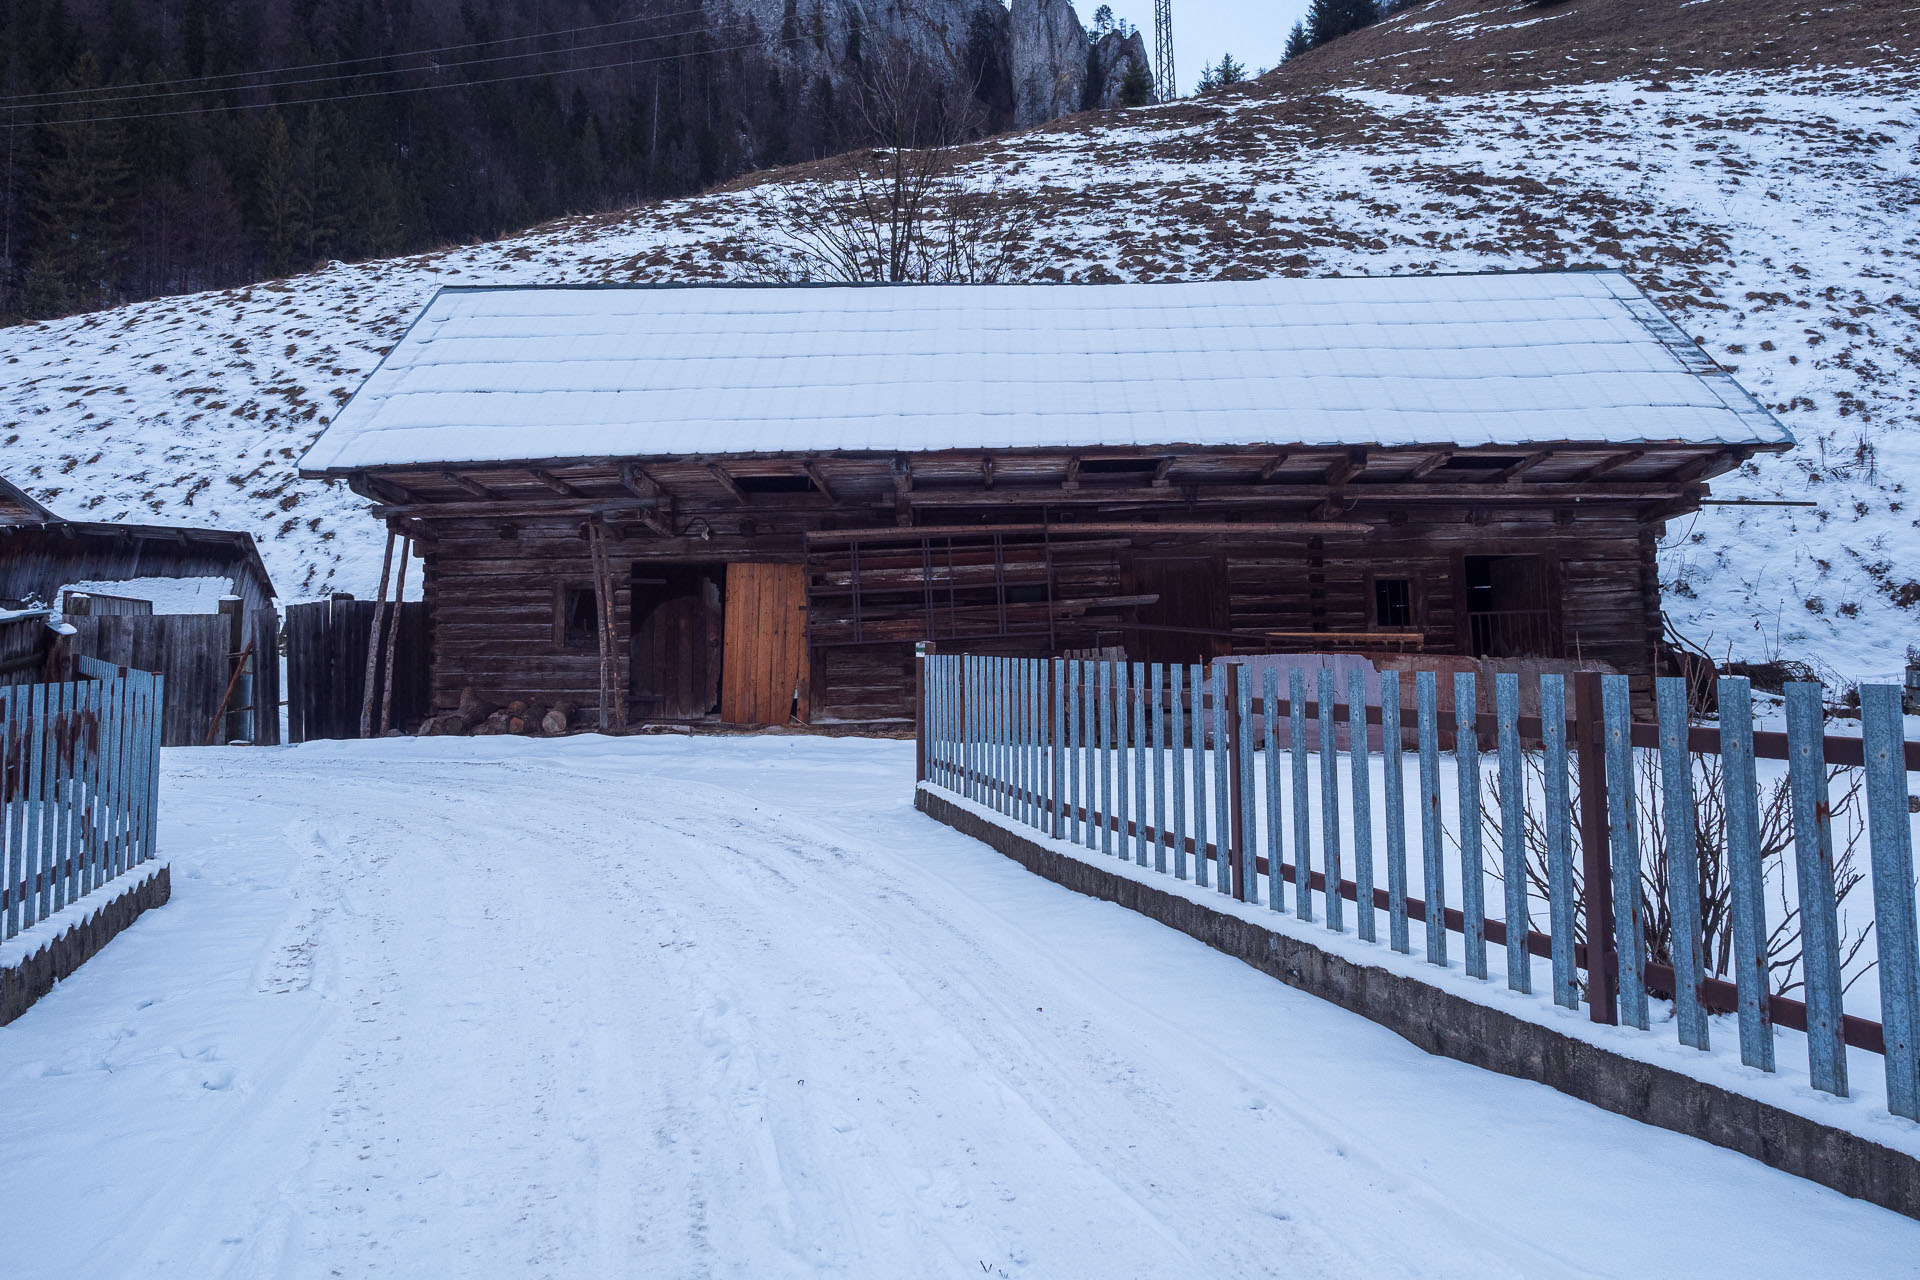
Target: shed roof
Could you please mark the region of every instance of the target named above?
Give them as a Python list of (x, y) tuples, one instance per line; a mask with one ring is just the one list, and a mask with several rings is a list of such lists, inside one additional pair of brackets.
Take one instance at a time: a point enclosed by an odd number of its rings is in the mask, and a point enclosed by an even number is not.
[(908, 452), (976, 448), (1575, 443), (1789, 445), (1787, 429), (1701, 351), (1621, 272), (1584, 271), (1403, 277), (1307, 278), (1108, 285), (686, 286), (447, 287), (440, 290), (301, 461), (306, 473), (336, 473), (377, 467), (565, 458), (816, 452)]

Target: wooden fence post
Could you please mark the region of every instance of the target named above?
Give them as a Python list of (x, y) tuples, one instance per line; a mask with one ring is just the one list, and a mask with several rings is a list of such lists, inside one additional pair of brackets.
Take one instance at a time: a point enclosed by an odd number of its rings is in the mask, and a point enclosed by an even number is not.
[(922, 642), (916, 646), (915, 659), (915, 692), (914, 707), (916, 784), (925, 782), (927, 777), (927, 730), (925, 709), (926, 705), (927, 643)]
[(1611, 861), (1610, 857), (1599, 673), (1590, 671), (1574, 674), (1575, 714), (1575, 746), (1578, 768), (1580, 819), (1590, 1020), (1610, 1025), (1618, 1023), (1617, 960), (1610, 943), (1614, 936)]

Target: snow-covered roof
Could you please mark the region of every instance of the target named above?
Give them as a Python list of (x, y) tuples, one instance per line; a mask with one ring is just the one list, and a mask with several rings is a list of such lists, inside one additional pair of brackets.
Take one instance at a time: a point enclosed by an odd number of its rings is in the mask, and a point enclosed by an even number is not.
[(301, 461), (308, 473), (422, 464), (676, 455), (1096, 446), (1618, 443), (1790, 445), (1787, 429), (1691, 343), (1624, 274), (1587, 272), (1312, 278), (1104, 285), (551, 287), (442, 288)]

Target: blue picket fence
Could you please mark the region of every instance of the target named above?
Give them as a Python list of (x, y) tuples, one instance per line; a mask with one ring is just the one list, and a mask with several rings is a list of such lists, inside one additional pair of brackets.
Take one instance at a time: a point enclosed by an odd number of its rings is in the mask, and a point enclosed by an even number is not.
[(155, 857), (163, 677), (81, 657), (75, 682), (0, 686), (0, 936), (12, 938)]
[[(1474, 673), (1454, 672), (1452, 716), (1441, 713), (1437, 672), (1414, 672), (1410, 699), (1397, 672), (1349, 673), (1346, 690), (1323, 668), (1310, 695), (1305, 671), (1256, 670), (1231, 662), (1192, 666), (931, 654), (921, 673), (920, 779), (1041, 832), (1241, 900), (1347, 932), (1375, 943), (1382, 913), (1391, 950), (1410, 954), (1412, 923), (1423, 925), (1425, 960), (1446, 966), (1456, 937), (1468, 976), (1489, 979), (1489, 944), (1504, 948), (1509, 989), (1532, 993), (1535, 956), (1550, 962), (1550, 998), (1597, 1021), (1649, 1028), (1651, 992), (1671, 999), (1680, 1043), (1708, 1050), (1712, 1012), (1736, 1014), (1743, 1062), (1773, 1072), (1776, 1025), (1806, 1032), (1811, 1084), (1846, 1096), (1848, 1045), (1884, 1056), (1890, 1111), (1920, 1121), (1920, 988), (1908, 774), (1920, 768), (1920, 743), (1906, 742), (1898, 686), (1861, 688), (1861, 738), (1827, 736), (1821, 686), (1805, 682), (1785, 687), (1786, 732), (1755, 731), (1749, 682), (1733, 676), (1718, 680), (1718, 727), (1692, 723), (1683, 679), (1656, 679), (1653, 722), (1635, 722), (1627, 676), (1538, 675), (1536, 715), (1521, 715), (1521, 676), (1495, 675), (1491, 713), (1483, 713)], [(1880, 1020), (1846, 1015), (1829, 765), (1863, 770)], [(1790, 792), (1791, 849), (1805, 1000), (1770, 990), (1762, 815), (1756, 759), (1782, 762)], [(1711, 976), (1703, 952), (1700, 849), (1696, 838), (1696, 759), (1717, 755), (1729, 895), (1733, 982)], [(1638, 804), (1660, 805), (1670, 964), (1649, 959)], [(1409, 834), (1417, 838), (1421, 894), (1409, 887)], [(1501, 884), (1495, 915), (1487, 915), (1488, 863)], [(1375, 831), (1383, 838), (1385, 885), (1376, 885)], [(1544, 895), (1548, 929), (1534, 930), (1532, 907)], [(1443, 751), (1456, 774), (1452, 795), (1443, 795)], [(1499, 781), (1484, 816), (1489, 756)], [(1643, 762), (1658, 778), (1651, 792), (1635, 778)], [(1498, 849), (1482, 848), (1483, 828), (1497, 829)]]

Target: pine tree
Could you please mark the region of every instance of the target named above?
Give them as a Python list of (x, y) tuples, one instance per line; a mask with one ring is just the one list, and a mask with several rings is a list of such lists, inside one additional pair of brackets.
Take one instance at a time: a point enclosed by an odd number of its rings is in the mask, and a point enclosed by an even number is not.
[(299, 266), (308, 242), (310, 226), (307, 200), (299, 182), (290, 138), (284, 120), (277, 111), (269, 111), (263, 132), (258, 197), (261, 230), (271, 271), (285, 276)]
[(1312, 47), (1304, 22), (1298, 21), (1292, 27), (1285, 47), (1284, 58), (1289, 60), (1306, 52)]
[(1230, 52), (1224, 52), (1216, 71), (1216, 77), (1219, 87), (1225, 87), (1240, 83), (1246, 79), (1245, 66), (1234, 59)]
[(1310, 47), (1317, 47), (1348, 33), (1377, 22), (1380, 17), (1378, 0), (1312, 0), (1306, 20), (1306, 35)]
[(1154, 93), (1155, 89), (1152, 73), (1139, 59), (1129, 59), (1128, 68), (1120, 83), (1118, 98), (1118, 104), (1122, 107), (1136, 107), (1150, 104), (1155, 101)]
[[(126, 137), (118, 123), (100, 118), (111, 114), (106, 106), (59, 108), (54, 121), (42, 125), (37, 180), (28, 208), (35, 238), (22, 291), (22, 310), (41, 317), (101, 306), (115, 296), (127, 240), (131, 172), (126, 153)], [(91, 53), (83, 51), (70, 71), (56, 80), (53, 89), (64, 94), (100, 86), (97, 66)]]

